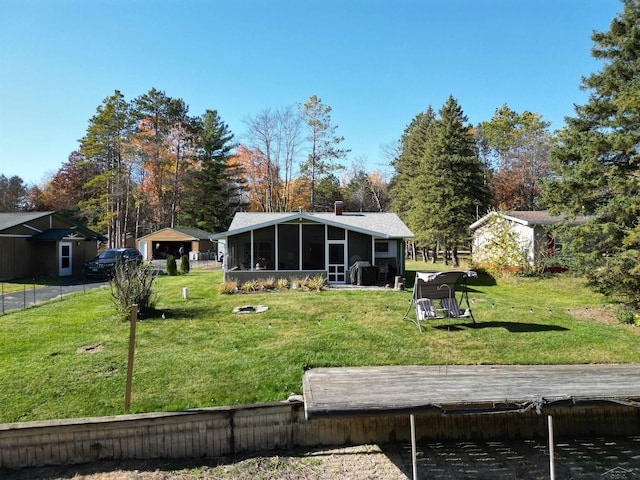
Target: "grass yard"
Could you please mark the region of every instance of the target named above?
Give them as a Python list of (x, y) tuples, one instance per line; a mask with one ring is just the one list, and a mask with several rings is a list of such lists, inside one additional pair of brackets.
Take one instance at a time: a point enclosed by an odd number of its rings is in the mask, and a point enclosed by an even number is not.
[[(306, 367), (419, 364), (535, 364), (640, 362), (640, 328), (604, 321), (612, 315), (607, 299), (584, 288), (580, 280), (564, 275), (545, 279), (510, 278), (496, 282), (484, 275), (473, 282), (470, 297), (477, 324), (472, 324), (469, 319), (429, 321), (421, 334), (413, 323), (402, 320), (411, 298), (411, 291), (330, 290), (319, 292), (290, 292), (219, 295), (216, 290), (222, 279), (222, 272), (195, 270), (185, 276), (157, 278), (158, 307), (166, 317), (145, 319), (138, 323), (131, 412), (144, 412), (284, 400), (292, 393), (301, 393), (302, 374)], [(108, 287), (68, 296), (61, 300), (0, 316), (0, 422), (8, 422), (118, 414), (124, 413), (124, 397), (130, 324), (115, 319)], [(254, 314), (233, 314), (233, 307), (261, 304), (270, 307), (266, 312)], [(189, 299), (182, 299), (182, 287), (189, 288)], [(414, 263), (410, 268), (427, 270), (423, 264)]]

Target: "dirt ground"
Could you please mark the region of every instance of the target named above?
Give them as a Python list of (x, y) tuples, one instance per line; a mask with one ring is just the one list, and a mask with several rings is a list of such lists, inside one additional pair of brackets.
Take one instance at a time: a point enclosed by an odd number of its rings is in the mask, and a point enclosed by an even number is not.
[[(74, 466), (21, 469), (16, 471), (0, 470), (0, 478), (7, 480), (122, 480), (262, 479), (267, 480), (399, 480), (412, 478), (411, 444), (369, 445), (287, 452), (274, 452), (264, 455), (185, 461), (109, 461)], [(422, 442), (418, 444), (417, 465), (419, 479), (454, 480), (462, 479), (511, 480), (517, 479), (532, 480), (549, 478), (549, 449), (545, 441), (445, 442)], [(619, 438), (585, 438), (556, 441), (554, 448), (555, 474), (558, 479), (591, 479), (595, 480), (640, 479), (640, 436)]]

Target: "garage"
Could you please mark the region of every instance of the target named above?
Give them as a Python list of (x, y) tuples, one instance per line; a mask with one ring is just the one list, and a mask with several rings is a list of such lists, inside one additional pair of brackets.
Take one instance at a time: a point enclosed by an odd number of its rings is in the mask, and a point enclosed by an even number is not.
[(159, 259), (164, 259), (171, 255), (177, 258), (180, 256), (180, 247), (184, 247), (185, 254), (188, 254), (191, 260), (217, 260), (217, 243), (208, 238), (214, 234), (195, 228), (171, 228), (167, 227), (137, 239), (136, 244), (138, 249), (142, 254), (144, 260)]

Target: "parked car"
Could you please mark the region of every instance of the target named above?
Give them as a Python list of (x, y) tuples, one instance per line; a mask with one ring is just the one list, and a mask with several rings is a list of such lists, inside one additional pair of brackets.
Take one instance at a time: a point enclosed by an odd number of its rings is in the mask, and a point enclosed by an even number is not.
[(116, 263), (120, 261), (133, 262), (138, 264), (142, 262), (142, 255), (136, 248), (119, 248), (115, 249), (108, 249), (102, 252), (93, 260), (85, 264), (85, 274), (86, 278), (93, 277), (107, 278), (112, 277)]

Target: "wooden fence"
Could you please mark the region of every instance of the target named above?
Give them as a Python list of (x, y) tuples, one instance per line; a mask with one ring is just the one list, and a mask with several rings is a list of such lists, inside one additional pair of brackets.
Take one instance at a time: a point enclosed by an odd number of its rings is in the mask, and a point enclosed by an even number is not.
[[(331, 417), (305, 420), (303, 402), (280, 403), (211, 408), (178, 412), (157, 413), (5, 424), (0, 424), (0, 468), (86, 463), (101, 460), (123, 459), (184, 458), (220, 457), (236, 454), (319, 446), (378, 444), (410, 441), (409, 415), (362, 416), (358, 417)], [(544, 438), (546, 434), (546, 415), (553, 415), (556, 436), (583, 435), (601, 435), (605, 436), (636, 435), (640, 433), (640, 408), (614, 405), (601, 405), (592, 407), (561, 407), (545, 409), (542, 416), (534, 412), (487, 415), (455, 415), (425, 414), (416, 416), (416, 431), (418, 440), (480, 440), (514, 438)]]

